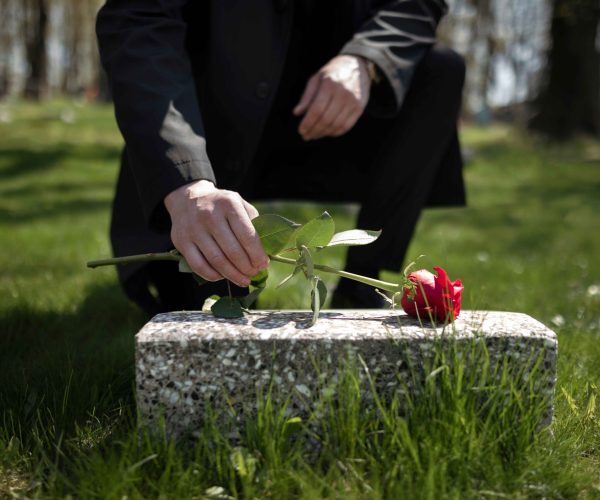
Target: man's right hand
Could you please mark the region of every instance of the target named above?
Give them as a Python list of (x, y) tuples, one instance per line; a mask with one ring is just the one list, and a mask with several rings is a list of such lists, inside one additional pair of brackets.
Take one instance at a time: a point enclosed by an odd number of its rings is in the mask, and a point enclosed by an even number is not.
[(258, 211), (235, 192), (216, 188), (213, 183), (207, 180), (199, 180), (181, 187), (166, 196), (164, 202), (172, 220), (171, 238), (174, 245), (184, 257), (194, 272), (208, 281), (216, 281), (225, 278), (242, 287), (249, 286), (250, 278), (268, 266), (269, 261), (251, 220), (258, 215)]

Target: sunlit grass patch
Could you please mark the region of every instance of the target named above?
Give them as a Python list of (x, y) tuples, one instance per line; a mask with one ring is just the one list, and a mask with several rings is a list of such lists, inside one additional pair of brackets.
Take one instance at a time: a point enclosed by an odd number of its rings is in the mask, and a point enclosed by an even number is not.
[[(600, 340), (600, 230), (600, 180), (595, 155), (599, 142), (587, 139), (562, 145), (547, 144), (508, 127), (462, 128), (463, 141), (472, 152), (465, 168), (469, 207), (425, 211), (409, 251), (409, 259), (425, 253), (419, 267), (439, 265), (464, 282), (463, 309), (515, 310), (533, 316), (557, 331), (560, 340), (555, 420), (551, 432), (532, 432), (534, 418), (500, 410), (482, 419), (472, 400), (477, 381), (466, 378), (459, 391), (452, 380), (458, 365), (448, 360), (432, 379), (431, 394), (416, 405), (412, 414), (403, 414), (391, 402), (383, 409), (362, 399), (352, 375), (345, 379), (318, 433), (321, 452), (317, 455), (305, 454), (302, 440), (315, 437), (305, 416), (300, 425), (288, 423), (276, 408), (263, 408), (260, 419), (247, 420), (243, 443), (234, 443), (210, 428), (194, 448), (186, 453), (172, 443), (156, 440), (138, 441), (134, 406), (133, 335), (147, 319), (125, 299), (117, 284), (114, 269), (86, 270), (85, 261), (110, 254), (107, 225), (121, 143), (110, 107), (91, 107), (60, 101), (39, 106), (26, 103), (2, 104), (11, 114), (11, 123), (0, 123), (0, 425), (0, 497), (19, 492), (30, 497), (193, 497), (226, 495), (283, 498), (422, 498), (426, 497), (483, 498), (593, 498), (600, 495)], [(341, 231), (354, 226), (356, 206), (326, 206), (272, 202), (258, 207), (303, 222), (329, 210)], [(267, 288), (258, 305), (264, 308), (308, 308), (307, 291), (293, 280), (280, 289)], [(343, 265), (344, 250), (332, 248), (317, 255), (320, 262), (338, 268)], [(273, 264), (270, 286), (282, 279), (288, 269)], [(383, 280), (392, 281), (397, 273), (385, 273)], [(335, 278), (326, 283), (333, 290)]]

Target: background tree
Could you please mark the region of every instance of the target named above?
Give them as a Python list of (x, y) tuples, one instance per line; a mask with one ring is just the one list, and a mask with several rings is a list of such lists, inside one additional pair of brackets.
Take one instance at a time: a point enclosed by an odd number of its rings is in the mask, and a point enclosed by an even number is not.
[(46, 93), (47, 87), (47, 54), (46, 39), (48, 20), (48, 13), (46, 0), (24, 0), (23, 5), (23, 32), (25, 39), (25, 47), (26, 59), (28, 66), (28, 74), (24, 89), (25, 96), (34, 99), (40, 99)]
[(532, 128), (556, 138), (564, 139), (577, 132), (585, 132), (600, 136), (600, 0), (553, 0), (553, 9), (551, 29), (551, 47), (548, 57), (546, 81), (535, 103), (536, 112), (530, 123)]

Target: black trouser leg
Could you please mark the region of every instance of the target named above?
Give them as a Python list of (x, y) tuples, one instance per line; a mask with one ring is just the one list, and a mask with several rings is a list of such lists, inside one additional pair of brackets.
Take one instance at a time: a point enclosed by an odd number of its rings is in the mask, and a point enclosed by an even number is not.
[(440, 168), (445, 168), (460, 155), (456, 127), (460, 107), (464, 75), (464, 64), (461, 57), (450, 50), (431, 50), (418, 68), (400, 114), (392, 121), (373, 158), (370, 178), (358, 218), (357, 227), (383, 230), (381, 237), (375, 243), (361, 247), (350, 247), (346, 267), (350, 270), (375, 264), (381, 269), (399, 271), (419, 217), (429, 197)]

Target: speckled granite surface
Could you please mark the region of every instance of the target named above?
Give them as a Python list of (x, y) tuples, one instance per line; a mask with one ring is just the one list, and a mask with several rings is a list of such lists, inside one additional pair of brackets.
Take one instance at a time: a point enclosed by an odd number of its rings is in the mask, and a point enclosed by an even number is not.
[(519, 313), (484, 311), (463, 311), (455, 323), (444, 327), (423, 326), (416, 320), (396, 311), (378, 310), (331, 310), (322, 312), (316, 326), (307, 329), (311, 311), (255, 311), (239, 319), (220, 319), (203, 312), (176, 312), (157, 315), (136, 335), (136, 375), (138, 412), (141, 425), (155, 427), (163, 415), (169, 436), (180, 437), (200, 428), (206, 403), (217, 410), (228, 408), (231, 413), (256, 402), (257, 389), (272, 385), (275, 394), (283, 397), (290, 396), (289, 414), (305, 413), (322, 391), (335, 382), (340, 363), (347, 359), (359, 359), (369, 371), (380, 394), (409, 390), (418, 393), (419, 375), (422, 379), (436, 351), (454, 345), (466, 347), (482, 341), (487, 346), (492, 366), (506, 359), (516, 375), (526, 380), (535, 362), (540, 360), (534, 388), (546, 397), (547, 410), (542, 423), (549, 423), (552, 418), (552, 403), (556, 378), (557, 341), (555, 333), (533, 318)]

